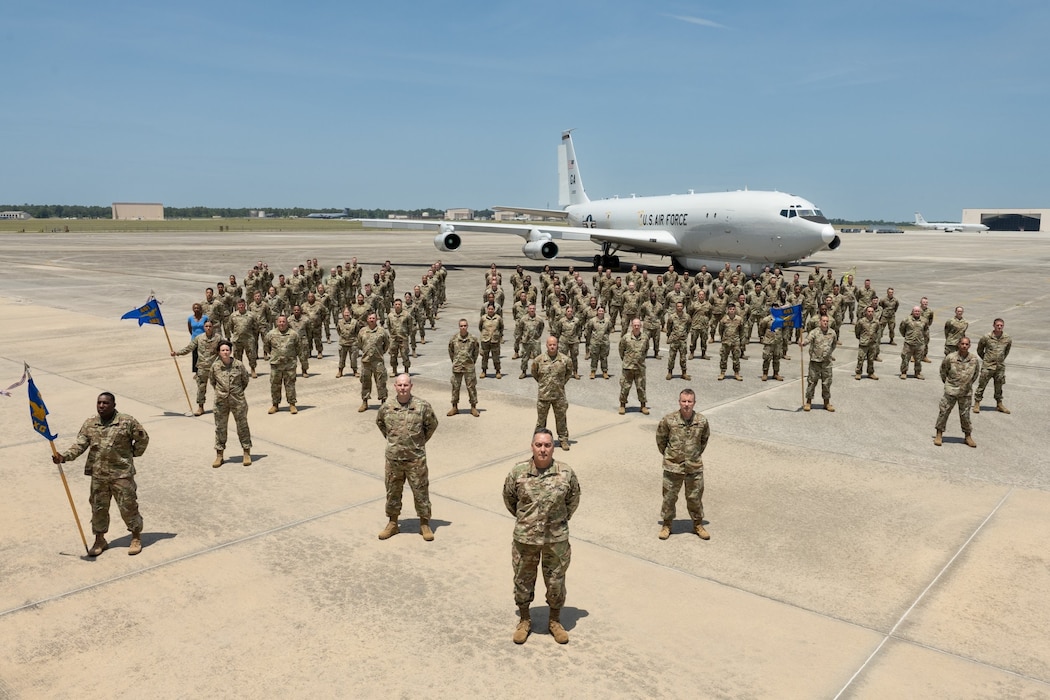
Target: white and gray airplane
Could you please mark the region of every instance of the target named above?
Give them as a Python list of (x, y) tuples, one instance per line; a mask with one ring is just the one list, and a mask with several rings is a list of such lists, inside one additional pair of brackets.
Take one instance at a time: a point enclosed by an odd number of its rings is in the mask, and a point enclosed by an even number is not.
[(344, 208), (343, 212), (338, 213), (315, 212), (306, 215), (306, 218), (315, 219), (341, 219), (350, 218), (350, 212), (348, 208)]
[(526, 240), (521, 252), (531, 260), (553, 260), (560, 252), (556, 240), (586, 240), (600, 246), (601, 252), (594, 256), (594, 266), (619, 267), (619, 252), (669, 256), (678, 268), (697, 270), (704, 264), (714, 271), (725, 262), (741, 265), (745, 273), (760, 272), (765, 265), (786, 264), (808, 257), (821, 249), (837, 249), (841, 242), (830, 222), (814, 204), (794, 195), (773, 191), (736, 191), (590, 200), (585, 192), (570, 132), (564, 131), (559, 146), (559, 210), (497, 206), (493, 209), (566, 221), (566, 225), (537, 222), (501, 223), (465, 221), (361, 220), (367, 227), (438, 230), (433, 244), (442, 252), (458, 250), (462, 242), (460, 232), (514, 233)]
[(989, 226), (982, 224), (970, 224), (958, 222), (927, 222), (919, 212), (915, 212), (915, 226), (925, 229), (938, 230), (942, 230), (946, 232), (961, 231), (987, 231)]

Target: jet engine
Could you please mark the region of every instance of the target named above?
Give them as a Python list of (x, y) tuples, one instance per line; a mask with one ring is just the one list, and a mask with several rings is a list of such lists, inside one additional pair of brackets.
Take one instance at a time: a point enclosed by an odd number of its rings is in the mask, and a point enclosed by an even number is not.
[(434, 240), (434, 245), (439, 251), (448, 252), (457, 250), (461, 245), (461, 239), (452, 226), (447, 224), (443, 224), (439, 233)]
[(558, 253), (558, 247), (551, 239), (541, 240), (530, 241), (525, 244), (522, 249), (523, 254), (528, 258), (532, 260), (547, 260), (555, 258)]

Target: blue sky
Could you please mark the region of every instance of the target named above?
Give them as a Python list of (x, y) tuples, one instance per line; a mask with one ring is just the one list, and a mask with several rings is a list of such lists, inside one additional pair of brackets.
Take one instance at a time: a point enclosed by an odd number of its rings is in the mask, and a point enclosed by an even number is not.
[(186, 0), (177, 3), (47, 2), (11, 4), (0, 27), (0, 65), (4, 65), (0, 203), (108, 204), (114, 201), (159, 201), (170, 206), (438, 207), (557, 206), (556, 148), (561, 130), (572, 127), (582, 175), (590, 197), (745, 188), (784, 190), (812, 199), (831, 217), (906, 220), (918, 209), (930, 220), (958, 220), (963, 207), (1048, 207), (1050, 140), (1044, 133), (1050, 99), (1050, 61), (1043, 46), (1050, 31), (1050, 4), (1042, 0), (691, 2), (684, 0), (533, 0), (529, 2), (202, 2)]

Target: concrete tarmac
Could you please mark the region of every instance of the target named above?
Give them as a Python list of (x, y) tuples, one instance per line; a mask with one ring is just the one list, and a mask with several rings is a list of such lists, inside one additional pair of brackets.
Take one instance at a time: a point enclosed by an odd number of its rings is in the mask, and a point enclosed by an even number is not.
[[(832, 396), (837, 412), (802, 412), (798, 347), (783, 365), (784, 382), (760, 382), (761, 349), (752, 342), (741, 382), (716, 380), (718, 361), (689, 361), (690, 382), (665, 380), (666, 360), (648, 360), (649, 417), (641, 415), (633, 393), (627, 415), (617, 415), (619, 360), (611, 358), (611, 378), (569, 382), (571, 452), (555, 452), (579, 474), (583, 501), (571, 524), (573, 555), (563, 619), (572, 640), (561, 647), (547, 634), (543, 582), (538, 583), (531, 639), (515, 646), (510, 551), (512, 524), (500, 492), (510, 466), (526, 457), (535, 417), (535, 381), (519, 380), (508, 334), (503, 353), (503, 379), (478, 380), (480, 417), (447, 417), (450, 367), (446, 347), (461, 315), (476, 323), (486, 268), (494, 261), (507, 277), (519, 263), (537, 273), (543, 265), (521, 258), (518, 238), (494, 235), (468, 236), (458, 253), (438, 253), (427, 235), (413, 232), (201, 233), (0, 234), (0, 388), (18, 379), (27, 360), (46, 402), (59, 450), (69, 447), (100, 391), (114, 392), (118, 409), (137, 417), (151, 434), (149, 449), (137, 462), (144, 549), (138, 557), (125, 556), (129, 538), (114, 504), (108, 552), (87, 559), (48, 446), (30, 427), (24, 387), (1, 399), (0, 473), (10, 495), (0, 514), (0, 698), (167, 697), (463, 697), (1050, 698), (1050, 464), (1045, 447), (1050, 381), (1050, 238), (1039, 234), (847, 234), (840, 249), (806, 262), (871, 279), (880, 296), (892, 285), (901, 301), (898, 323), (925, 294), (936, 312), (926, 381), (898, 379), (900, 346), (882, 345), (881, 381), (853, 381), (857, 345), (850, 324), (836, 356)], [(336, 344), (297, 381), (300, 413), (269, 415), (268, 365), (249, 388), (254, 465), (213, 467), (213, 415), (191, 418), (162, 329), (119, 319), (156, 291), (176, 350), (189, 342), (184, 319), (205, 288), (264, 259), (276, 273), (314, 256), (327, 269), (355, 255), (369, 277), (386, 258), (395, 264), (401, 294), (439, 257), (449, 268), (449, 303), (412, 365), (415, 394), (433, 403), (441, 424), (428, 450), (436, 541), (424, 543), (407, 493), (401, 534), (384, 542), (383, 441), (375, 425), (376, 406), (361, 414), (358, 378), (336, 379)], [(1001, 315), (1013, 340), (1004, 399), (1012, 414), (996, 413), (990, 383), (980, 415), (972, 415), (977, 450), (966, 447), (954, 413), (942, 447), (933, 446), (944, 322), (962, 304), (974, 344)], [(714, 431), (705, 456), (707, 543), (690, 534), (683, 500), (671, 539), (658, 541), (661, 473), (654, 428), (689, 385)], [(81, 458), (64, 466), (90, 544), (88, 485)], [(556, 269), (575, 263), (590, 281), (591, 246), (566, 242)], [(623, 259), (660, 272), (658, 258)], [(188, 357), (178, 361), (193, 397)], [(232, 424), (227, 456), (240, 456)]]

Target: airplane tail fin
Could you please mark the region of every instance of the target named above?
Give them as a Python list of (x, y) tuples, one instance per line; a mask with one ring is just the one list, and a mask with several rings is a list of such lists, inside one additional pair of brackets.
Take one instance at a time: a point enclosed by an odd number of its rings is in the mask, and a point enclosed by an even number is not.
[(590, 201), (585, 192), (571, 137), (571, 130), (562, 132), (561, 142), (558, 148), (559, 186), (559, 205), (563, 207), (570, 205), (586, 203)]
[(915, 225), (922, 225), (927, 223), (923, 216), (919, 212), (915, 212)]

